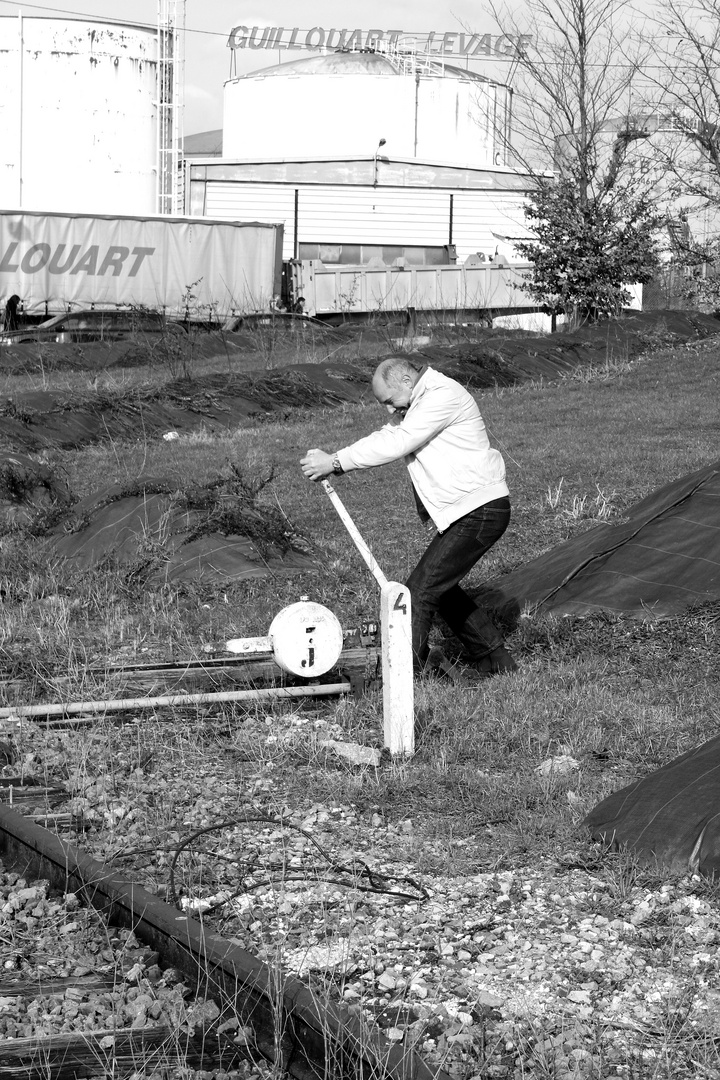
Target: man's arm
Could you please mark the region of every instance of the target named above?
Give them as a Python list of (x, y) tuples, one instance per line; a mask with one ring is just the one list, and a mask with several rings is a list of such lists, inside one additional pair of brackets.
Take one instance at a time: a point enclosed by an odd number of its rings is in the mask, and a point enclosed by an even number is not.
[[(301, 461), (302, 471), (307, 478), (317, 481), (335, 473), (375, 467), (401, 459), (417, 450), (450, 424), (456, 418), (461, 403), (451, 386), (442, 386), (426, 392), (408, 411), (402, 418), (397, 412), (386, 425), (367, 436), (332, 454), (319, 449), (310, 450)], [(336, 459), (340, 469), (335, 469), (332, 464)]]
[(344, 471), (374, 467), (401, 459), (418, 450), (449, 425), (457, 416), (460, 404), (452, 386), (441, 386), (425, 392), (401, 419), (397, 414), (382, 428), (338, 451), (337, 455)]
[[(318, 481), (332, 475), (339, 475), (354, 468), (361, 468), (366, 466), (343, 465), (340, 456), (345, 451), (339, 451), (333, 454), (317, 448), (308, 451), (306, 455), (300, 462), (303, 473), (309, 480)], [(400, 415), (393, 416), (387, 427), (395, 426), (400, 423)]]

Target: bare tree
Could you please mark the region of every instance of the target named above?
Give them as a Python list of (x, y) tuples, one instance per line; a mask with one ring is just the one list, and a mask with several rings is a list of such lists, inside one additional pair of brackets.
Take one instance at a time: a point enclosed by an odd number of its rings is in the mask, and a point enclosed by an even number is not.
[(647, 77), (643, 124), (650, 133), (656, 170), (665, 178), (665, 189), (677, 219), (689, 224), (676, 234), (692, 260), (717, 259), (720, 228), (720, 0), (664, 0), (656, 16), (658, 26), (656, 75)]
[(572, 175), (583, 201), (618, 181), (634, 128), (629, 121), (632, 86), (648, 48), (630, 48), (629, 0), (528, 0), (520, 17), (505, 7), (493, 6), (493, 15), (504, 33), (514, 39), (532, 42), (519, 50), (515, 70), (511, 74), (515, 92), (515, 123), (517, 138), (512, 147), (520, 163), (536, 172), (553, 167), (564, 176)]
[[(517, 162), (535, 174), (535, 191), (529, 194), (526, 216), (534, 240), (516, 246), (533, 265), (532, 277), (524, 287), (552, 314), (562, 313), (582, 322), (618, 312), (630, 299), (625, 283), (648, 281), (658, 258), (654, 236), (659, 223), (650, 198), (631, 167), (633, 146), (647, 134), (633, 120), (630, 108), (632, 87), (644, 58), (644, 48), (630, 48), (629, 0), (528, 0), (520, 18), (506, 7), (493, 7), (493, 15), (506, 36), (532, 44), (519, 48), (515, 73), (517, 141), (511, 146)], [(553, 167), (555, 179), (543, 171)]]

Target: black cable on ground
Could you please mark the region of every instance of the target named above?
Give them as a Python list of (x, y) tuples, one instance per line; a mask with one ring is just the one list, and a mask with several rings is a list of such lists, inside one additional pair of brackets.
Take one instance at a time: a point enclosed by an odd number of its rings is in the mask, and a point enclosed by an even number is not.
[[(425, 889), (413, 879), (407, 876), (391, 879), (375, 872), (364, 862), (358, 861), (360, 872), (358, 881), (358, 866), (348, 866), (333, 859), (310, 833), (282, 817), (259, 813), (254, 813), (231, 819), (198, 830), (191, 834), (177, 847), (169, 865), (168, 878), (168, 897), (170, 902), (178, 907), (178, 898), (175, 886), (175, 869), (181, 853), (187, 849), (200, 837), (212, 832), (252, 823), (269, 824), (293, 830), (307, 839), (321, 855), (326, 865), (322, 876), (313, 873), (312, 879), (368, 893), (379, 893), (407, 900), (426, 900), (428, 895)], [(272, 882), (269, 868), (262, 867), (269, 872), (267, 880), (239, 889), (225, 900), (212, 906), (209, 910), (219, 906), (238, 896)], [(289, 874), (283, 873), (283, 881), (294, 880), (307, 880), (310, 876), (309, 872)], [(391, 886), (393, 881), (409, 885), (415, 893), (398, 891)], [(347, 875), (351, 881), (340, 879), (331, 875)]]

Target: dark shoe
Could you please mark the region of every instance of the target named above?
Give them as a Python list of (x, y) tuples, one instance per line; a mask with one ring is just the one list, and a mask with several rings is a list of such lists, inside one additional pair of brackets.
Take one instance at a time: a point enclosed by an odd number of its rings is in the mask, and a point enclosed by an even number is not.
[(422, 674), (452, 682), (459, 682), (460, 669), (459, 666), (448, 658), (440, 648), (435, 647), (430, 650), (428, 658), (423, 669)]
[(490, 677), (491, 673), (480, 670), (478, 666), (451, 661), (440, 648), (435, 647), (431, 651), (425, 666), (421, 674), (442, 681), (460, 688), (471, 688)]
[(518, 670), (518, 666), (510, 654), (504, 646), (500, 646), (475, 663), (476, 669), (487, 678), (497, 674), (512, 674)]

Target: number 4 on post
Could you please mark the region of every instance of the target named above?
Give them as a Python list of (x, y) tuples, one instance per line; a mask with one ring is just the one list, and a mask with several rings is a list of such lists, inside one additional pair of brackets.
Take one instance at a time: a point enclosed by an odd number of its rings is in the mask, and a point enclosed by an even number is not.
[(381, 630), (383, 686), (384, 741), (391, 753), (411, 756), (414, 752), (414, 702), (412, 637), (411, 628), (411, 598), (407, 586), (394, 582), (388, 582), (381, 590)]

